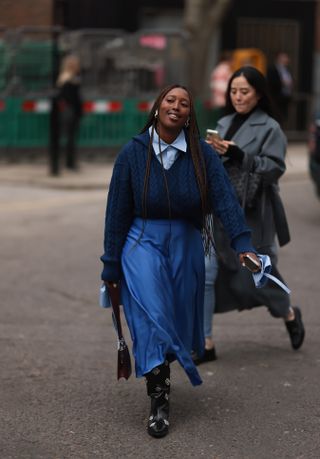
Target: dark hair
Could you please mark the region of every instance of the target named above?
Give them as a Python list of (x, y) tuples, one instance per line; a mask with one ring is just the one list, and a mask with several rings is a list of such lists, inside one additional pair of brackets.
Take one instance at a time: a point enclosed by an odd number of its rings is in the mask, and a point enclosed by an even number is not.
[[(145, 132), (152, 125), (152, 130), (148, 147), (148, 152), (147, 163), (144, 181), (142, 209), (143, 209), (143, 218), (147, 219), (147, 195), (149, 182), (152, 153), (153, 133), (156, 128), (158, 119), (156, 115), (165, 96), (173, 89), (180, 88), (186, 91), (189, 97), (190, 105), (190, 111), (188, 124), (185, 128), (186, 141), (189, 147), (201, 198), (203, 219), (204, 232), (206, 236), (211, 229), (210, 222), (207, 221), (206, 216), (208, 206), (207, 197), (207, 180), (205, 164), (200, 145), (200, 135), (194, 105), (193, 98), (190, 92), (184, 85), (174, 84), (164, 88), (157, 97), (151, 109), (145, 126), (141, 131), (141, 133)], [(169, 219), (171, 217), (169, 193), (165, 175), (164, 173), (164, 179), (167, 192), (169, 213)], [(207, 246), (207, 238), (205, 235), (205, 245)]]
[(271, 117), (273, 112), (269, 94), (268, 91), (267, 81), (263, 74), (259, 70), (254, 67), (250, 66), (243, 66), (235, 71), (229, 80), (226, 95), (226, 101), (225, 114), (235, 113), (235, 109), (232, 103), (230, 94), (231, 90), (231, 85), (234, 79), (240, 76), (245, 77), (249, 84), (255, 89), (257, 93), (260, 97), (258, 101), (257, 105)]

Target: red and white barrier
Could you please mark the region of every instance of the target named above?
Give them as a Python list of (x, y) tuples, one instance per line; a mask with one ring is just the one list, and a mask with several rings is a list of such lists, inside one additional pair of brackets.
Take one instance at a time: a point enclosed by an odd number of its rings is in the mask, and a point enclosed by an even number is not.
[(22, 104), (22, 111), (26, 112), (37, 113), (41, 113), (41, 114), (45, 113), (49, 113), (51, 109), (51, 101), (48, 99), (40, 99), (38, 100), (25, 100)]
[(83, 105), (83, 109), (85, 113), (94, 113), (98, 114), (111, 113), (115, 113), (123, 111), (123, 103), (120, 101), (96, 100), (98, 101), (85, 101)]
[(154, 101), (141, 101), (137, 103), (136, 107), (138, 111), (146, 112), (150, 112), (151, 109), (154, 103)]
[[(123, 111), (124, 107), (122, 101), (98, 100), (93, 101), (85, 101), (83, 104), (83, 109), (84, 113), (89, 114), (97, 114), (118, 113)], [(22, 106), (22, 111), (32, 113), (49, 113), (51, 109), (51, 99), (39, 99), (37, 100), (27, 100), (23, 101)], [(142, 112), (150, 112), (151, 109), (155, 101), (140, 101), (136, 103), (136, 107), (137, 111)], [(4, 102), (0, 100), (0, 111), (4, 109)], [(59, 106), (62, 112), (64, 108), (63, 102)]]

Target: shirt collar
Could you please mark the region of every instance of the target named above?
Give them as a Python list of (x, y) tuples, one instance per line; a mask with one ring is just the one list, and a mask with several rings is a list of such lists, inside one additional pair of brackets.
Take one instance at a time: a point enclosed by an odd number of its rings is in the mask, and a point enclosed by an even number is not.
[[(182, 129), (181, 131), (176, 139), (170, 144), (165, 143), (160, 137), (160, 144), (161, 152), (164, 152), (169, 146), (175, 148), (175, 149), (184, 152), (188, 151), (187, 150), (187, 145), (184, 132)], [(159, 148), (159, 137), (155, 129), (154, 128), (153, 139), (153, 148), (157, 157), (160, 153)], [(149, 133), (151, 137), (152, 127), (152, 125), (149, 129)]]

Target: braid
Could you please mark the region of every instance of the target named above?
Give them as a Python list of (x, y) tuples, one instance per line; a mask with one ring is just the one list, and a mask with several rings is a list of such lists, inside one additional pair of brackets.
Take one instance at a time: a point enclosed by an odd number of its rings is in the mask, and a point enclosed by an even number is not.
[(194, 167), (200, 194), (202, 209), (203, 225), (202, 236), (203, 236), (205, 255), (209, 254), (211, 247), (214, 247), (213, 234), (213, 215), (209, 212), (208, 197), (208, 186), (205, 161), (200, 146), (200, 135), (195, 113), (194, 107), (191, 97), (190, 100), (190, 118), (189, 125), (186, 131), (188, 138), (190, 152)]
[(155, 120), (152, 125), (152, 128), (150, 140), (148, 147), (146, 169), (144, 180), (143, 189), (142, 201), (143, 219), (146, 220), (147, 218), (147, 198), (149, 182), (151, 166), (152, 154), (152, 147), (153, 137), (155, 126)]
[(193, 104), (191, 99), (190, 104), (190, 118), (189, 125), (187, 129), (188, 138), (190, 149), (190, 151), (195, 171), (197, 181), (199, 188), (201, 200), (202, 204), (203, 216), (205, 216), (207, 209), (207, 181), (206, 170), (203, 156), (201, 151), (199, 139), (200, 135), (198, 125), (195, 117), (191, 116), (191, 113), (194, 113), (194, 109)]

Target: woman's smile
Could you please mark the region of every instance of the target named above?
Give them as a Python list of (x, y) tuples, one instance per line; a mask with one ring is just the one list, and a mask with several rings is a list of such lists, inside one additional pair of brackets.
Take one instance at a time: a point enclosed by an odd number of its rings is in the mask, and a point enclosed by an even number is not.
[(159, 122), (161, 129), (171, 128), (174, 124), (175, 129), (182, 129), (186, 122), (189, 116), (190, 112), (190, 102), (188, 93), (184, 89), (180, 88), (174, 88), (165, 96), (160, 105), (159, 110)]

